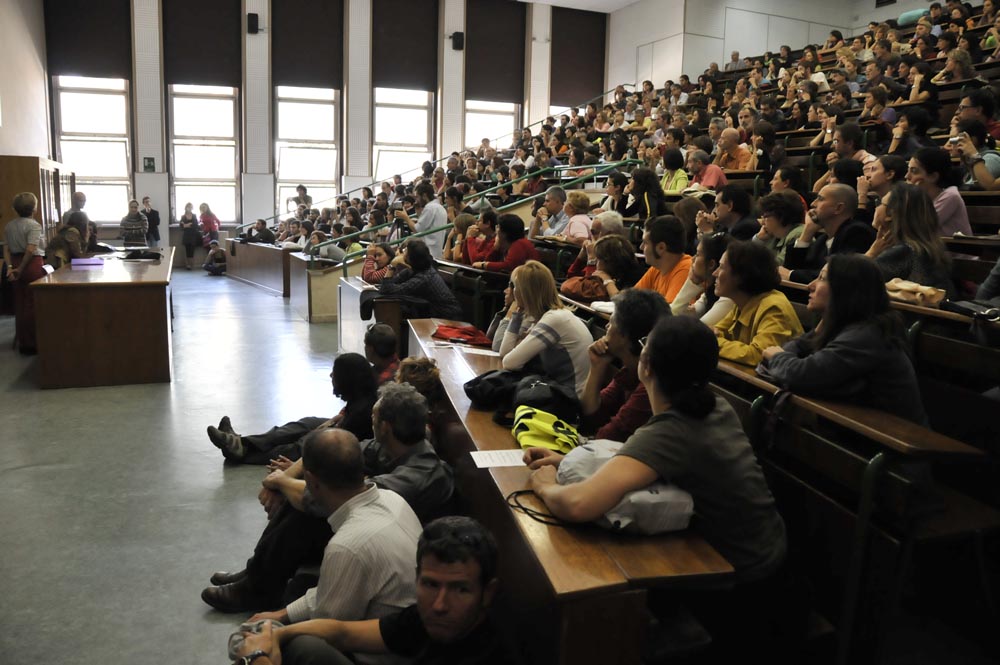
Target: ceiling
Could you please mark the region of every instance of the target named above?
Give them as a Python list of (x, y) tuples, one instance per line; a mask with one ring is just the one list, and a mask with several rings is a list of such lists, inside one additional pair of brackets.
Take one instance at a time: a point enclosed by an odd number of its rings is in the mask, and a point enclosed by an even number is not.
[(638, 1), (639, 0), (519, 0), (523, 2), (532, 2), (574, 9), (606, 13), (610, 13), (623, 8)]

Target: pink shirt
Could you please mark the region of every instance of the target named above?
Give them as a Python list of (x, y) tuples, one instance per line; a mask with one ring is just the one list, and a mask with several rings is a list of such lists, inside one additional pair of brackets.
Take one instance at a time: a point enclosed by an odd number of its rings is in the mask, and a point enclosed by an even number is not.
[(717, 189), (727, 185), (728, 181), (723, 171), (718, 165), (712, 164), (708, 164), (702, 170), (694, 179), (693, 183), (702, 185), (710, 189)]
[(592, 220), (587, 214), (579, 214), (571, 217), (564, 231), (564, 235), (567, 237), (589, 239), (591, 238), (591, 230)]

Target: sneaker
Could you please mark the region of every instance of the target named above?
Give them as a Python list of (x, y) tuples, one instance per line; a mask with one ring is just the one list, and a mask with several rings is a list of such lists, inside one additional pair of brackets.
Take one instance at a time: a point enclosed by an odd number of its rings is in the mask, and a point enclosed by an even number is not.
[(239, 435), (225, 432), (213, 426), (209, 426), (207, 429), (208, 436), (212, 443), (221, 450), (224, 456), (229, 459), (239, 460), (243, 458), (245, 450)]

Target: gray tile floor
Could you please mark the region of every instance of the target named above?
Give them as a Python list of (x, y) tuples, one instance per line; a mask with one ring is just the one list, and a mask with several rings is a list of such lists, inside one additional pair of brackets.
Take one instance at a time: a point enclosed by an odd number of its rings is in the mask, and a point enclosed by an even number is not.
[(229, 413), (237, 431), (249, 432), (304, 415), (331, 415), (337, 411), (328, 376), (336, 346), (336, 326), (307, 324), (281, 299), (235, 281), (182, 270), (174, 274), (174, 382), (167, 384), (41, 391), (34, 386), (34, 361), (12, 352), (13, 318), (0, 316), (0, 590), (4, 620), (0, 635), (0, 662), (9, 665), (36, 663), (110, 664), (167, 659), (179, 663), (225, 662), (225, 639), (242, 617), (215, 613), (198, 597), (213, 570), (241, 568), (266, 520), (256, 498), (262, 467), (224, 467), (219, 453), (206, 438), (205, 427)]

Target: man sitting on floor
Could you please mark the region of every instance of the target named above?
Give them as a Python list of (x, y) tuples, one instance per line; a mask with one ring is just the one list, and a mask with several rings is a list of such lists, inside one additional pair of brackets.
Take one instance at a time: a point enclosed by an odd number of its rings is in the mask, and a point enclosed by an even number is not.
[[(238, 612), (270, 608), (279, 604), (288, 581), (301, 566), (317, 563), (331, 534), (330, 524), (304, 511), (306, 484), (303, 479), (304, 463), (275, 460), (270, 474), (264, 479), (260, 497), (270, 518), (244, 570), (235, 573), (221, 572), (213, 574), (210, 581), (215, 585), (202, 591), (202, 600), (221, 611)], [(372, 415), (375, 438), (361, 442), (365, 475), (378, 487), (391, 490), (404, 498), (425, 522), (440, 513), (453, 494), (452, 469), (440, 459), (426, 438), (428, 408), (426, 399), (409, 384), (388, 383), (381, 388)]]
[(508, 648), (488, 616), (488, 611), (499, 585), (497, 577), (497, 545), (491, 534), (477, 522), (467, 517), (452, 516), (435, 520), (424, 529), (417, 548), (417, 603), (396, 614), (369, 621), (315, 620), (278, 628), (266, 623), (260, 633), (244, 632), (236, 656), (259, 654), (253, 662), (257, 665), (281, 662), (287, 665), (349, 665), (354, 661), (343, 654), (350, 652), (361, 663), (370, 654), (391, 654), (411, 659), (417, 665), (443, 664), (456, 665), (516, 665), (520, 661)]
[[(251, 620), (269, 619), (289, 623), (328, 618), (350, 621), (377, 619), (394, 614), (412, 604), (416, 596), (411, 569), (421, 531), (420, 522), (406, 501), (396, 493), (366, 481), (362, 450), (354, 436), (342, 430), (325, 430), (307, 435), (303, 452), (305, 488), (302, 498), (304, 509), (327, 522), (333, 534), (325, 548), (317, 585), (279, 611), (256, 614)], [(364, 658), (361, 663), (392, 662), (386, 659)]]

